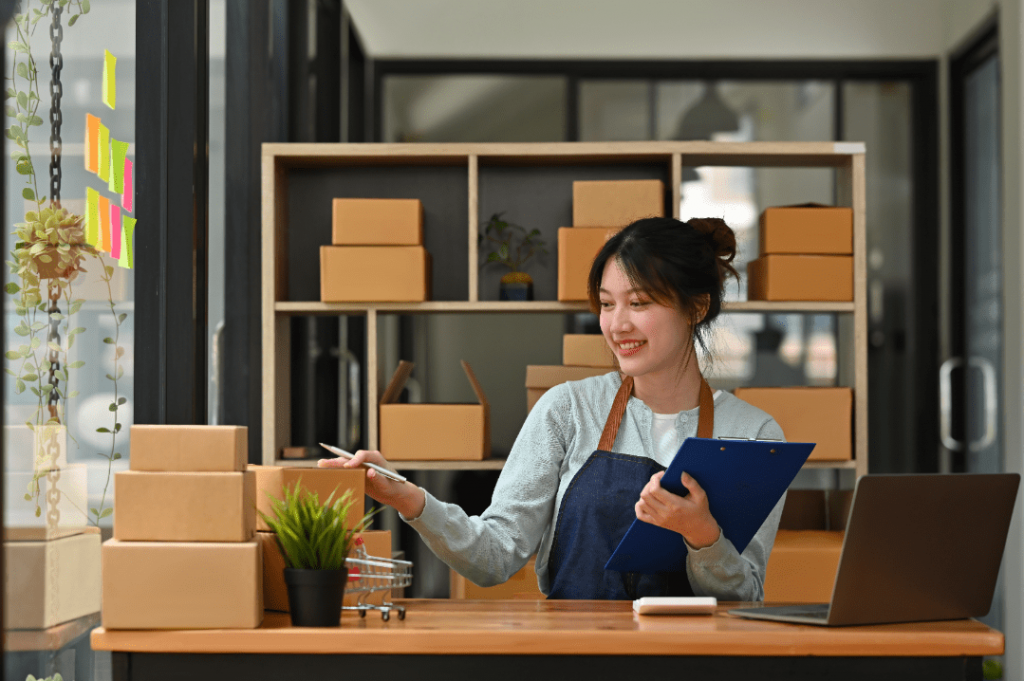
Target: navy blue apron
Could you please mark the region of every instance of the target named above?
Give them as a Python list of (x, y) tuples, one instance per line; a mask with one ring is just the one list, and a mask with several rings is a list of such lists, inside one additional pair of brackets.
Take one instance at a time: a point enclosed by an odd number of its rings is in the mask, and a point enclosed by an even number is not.
[[(610, 411), (598, 446), (572, 480), (561, 501), (549, 561), (550, 599), (631, 600), (651, 596), (693, 596), (687, 576), (684, 563), (678, 571), (653, 574), (628, 573), (605, 570), (604, 566), (631, 524), (636, 518), (635, 505), (643, 488), (654, 474), (666, 469), (651, 458), (616, 453), (612, 450), (633, 386), (633, 378), (628, 376), (623, 379)], [(712, 391), (702, 376), (699, 401), (698, 437), (712, 438), (714, 405)]]

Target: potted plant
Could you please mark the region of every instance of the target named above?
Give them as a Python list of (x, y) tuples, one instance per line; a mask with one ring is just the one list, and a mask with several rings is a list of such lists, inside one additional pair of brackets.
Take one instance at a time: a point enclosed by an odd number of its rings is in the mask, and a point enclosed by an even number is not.
[(486, 263), (498, 263), (507, 267), (511, 270), (500, 279), (499, 300), (529, 301), (533, 299), (533, 281), (531, 276), (522, 270), (531, 257), (538, 253), (547, 253), (539, 230), (535, 229), (528, 231), (522, 226), (502, 220), (503, 213), (495, 213), (487, 222), (480, 237), (481, 243), (485, 241), (495, 249), (488, 253)]
[(358, 534), (366, 529), (375, 511), (368, 512), (350, 528), (348, 516), (354, 500), (351, 490), (347, 490), (335, 500), (336, 488), (322, 505), (316, 493), (300, 490), (301, 481), (284, 489), (284, 499), (278, 499), (269, 494), (273, 515), (257, 511), (273, 532), (286, 564), (284, 575), (293, 625), (318, 627), (339, 626), (342, 601), (348, 576), (346, 560)]

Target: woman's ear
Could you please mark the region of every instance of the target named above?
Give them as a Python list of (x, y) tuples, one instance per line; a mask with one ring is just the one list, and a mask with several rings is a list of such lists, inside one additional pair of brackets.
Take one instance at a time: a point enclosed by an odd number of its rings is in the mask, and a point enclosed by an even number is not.
[(694, 326), (704, 320), (710, 308), (710, 294), (703, 294), (696, 297), (695, 302)]

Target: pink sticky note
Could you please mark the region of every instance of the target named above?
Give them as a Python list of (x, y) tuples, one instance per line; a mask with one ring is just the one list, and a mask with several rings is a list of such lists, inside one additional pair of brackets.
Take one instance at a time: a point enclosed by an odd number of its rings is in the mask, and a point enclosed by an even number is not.
[(123, 185), (123, 192), (121, 196), (121, 205), (124, 210), (128, 212), (133, 212), (133, 162), (126, 158), (124, 162)]
[(110, 205), (110, 222), (111, 244), (110, 254), (113, 259), (120, 259), (122, 226), (121, 213), (121, 208), (112, 202)]

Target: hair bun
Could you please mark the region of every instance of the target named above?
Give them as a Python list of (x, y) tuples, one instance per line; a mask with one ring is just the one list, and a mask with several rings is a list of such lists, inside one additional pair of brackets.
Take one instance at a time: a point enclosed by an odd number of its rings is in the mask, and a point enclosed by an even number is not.
[(713, 244), (715, 255), (725, 263), (731, 263), (736, 255), (736, 239), (734, 231), (720, 218), (694, 218), (688, 221), (694, 228), (708, 237)]

